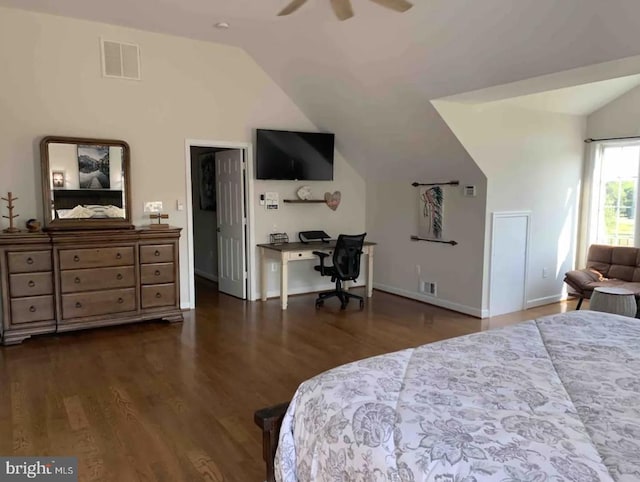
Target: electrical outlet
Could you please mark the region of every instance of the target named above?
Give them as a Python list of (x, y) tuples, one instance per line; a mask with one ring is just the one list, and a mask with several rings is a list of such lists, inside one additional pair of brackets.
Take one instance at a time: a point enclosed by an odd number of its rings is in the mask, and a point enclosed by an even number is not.
[(548, 278), (548, 268), (546, 267), (545, 266), (542, 270), (542, 278)]
[(416, 264), (416, 272), (419, 276), (421, 273), (421, 266), (418, 264)]
[(421, 284), (420, 291), (430, 296), (437, 296), (437, 283), (433, 282), (425, 281), (421, 281)]
[(278, 267), (277, 263), (271, 263), (271, 270), (272, 272), (276, 272), (277, 271), (277, 267)]

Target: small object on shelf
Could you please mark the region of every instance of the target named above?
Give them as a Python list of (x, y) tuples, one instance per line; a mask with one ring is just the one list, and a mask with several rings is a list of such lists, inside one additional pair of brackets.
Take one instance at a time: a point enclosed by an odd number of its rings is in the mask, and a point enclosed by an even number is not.
[(13, 196), (12, 192), (8, 192), (7, 198), (0, 198), (7, 202), (7, 208), (9, 212), (9, 216), (1, 216), (4, 218), (9, 220), (9, 227), (3, 230), (3, 232), (8, 233), (16, 233), (21, 231), (14, 226), (14, 219), (20, 215), (16, 214), (13, 214), (14, 207), (13, 202), (19, 198)]
[(165, 229), (169, 228), (169, 224), (167, 223), (162, 223), (162, 220), (168, 219), (170, 215), (166, 214), (156, 213), (151, 213), (149, 216), (151, 220), (156, 220), (157, 218), (157, 222), (153, 222), (148, 226), (152, 229)]
[(273, 233), (271, 234), (270, 235), (270, 243), (273, 244), (284, 244), (289, 242), (288, 234), (284, 233)]
[(298, 198), (301, 200), (307, 200), (311, 199), (312, 193), (310, 186), (302, 186), (302, 187), (298, 189), (297, 194)]
[(39, 232), (41, 227), (41, 223), (37, 219), (33, 219), (33, 218), (26, 221), (26, 225), (28, 232)]
[(341, 201), (341, 192), (339, 191), (335, 191), (334, 193), (326, 192), (324, 196), (325, 201), (328, 207), (334, 211), (337, 210), (338, 207)]

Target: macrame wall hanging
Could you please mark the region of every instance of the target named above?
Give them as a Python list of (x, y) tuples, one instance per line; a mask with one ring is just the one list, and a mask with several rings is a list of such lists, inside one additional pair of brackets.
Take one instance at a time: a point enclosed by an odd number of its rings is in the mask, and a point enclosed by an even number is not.
[(424, 241), (448, 244), (454, 246), (458, 244), (456, 241), (443, 239), (444, 225), (445, 220), (444, 213), (445, 189), (442, 187), (459, 185), (459, 181), (450, 181), (441, 183), (421, 183), (415, 182), (411, 185), (417, 188), (419, 208), (418, 213), (418, 231), (417, 235), (412, 235), (411, 239), (417, 241)]

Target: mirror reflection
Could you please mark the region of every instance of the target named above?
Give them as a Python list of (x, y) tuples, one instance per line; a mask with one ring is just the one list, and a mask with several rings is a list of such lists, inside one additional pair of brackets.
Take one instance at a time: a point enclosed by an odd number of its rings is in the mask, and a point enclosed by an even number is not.
[(126, 219), (125, 178), (123, 164), (124, 154), (122, 146), (111, 145), (49, 142), (47, 146), (49, 165), (49, 184), (51, 212), (51, 219)]

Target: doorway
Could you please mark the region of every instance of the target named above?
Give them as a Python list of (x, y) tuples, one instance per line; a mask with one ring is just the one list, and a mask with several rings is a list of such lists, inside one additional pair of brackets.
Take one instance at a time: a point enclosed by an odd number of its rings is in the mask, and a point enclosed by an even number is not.
[(247, 169), (250, 152), (250, 145), (211, 141), (186, 141), (188, 251), (190, 308), (196, 308), (196, 292), (206, 294), (221, 293), (243, 299), (249, 298), (250, 273), (253, 260), (248, 255), (248, 248), (251, 239), (249, 203), (250, 179)]

